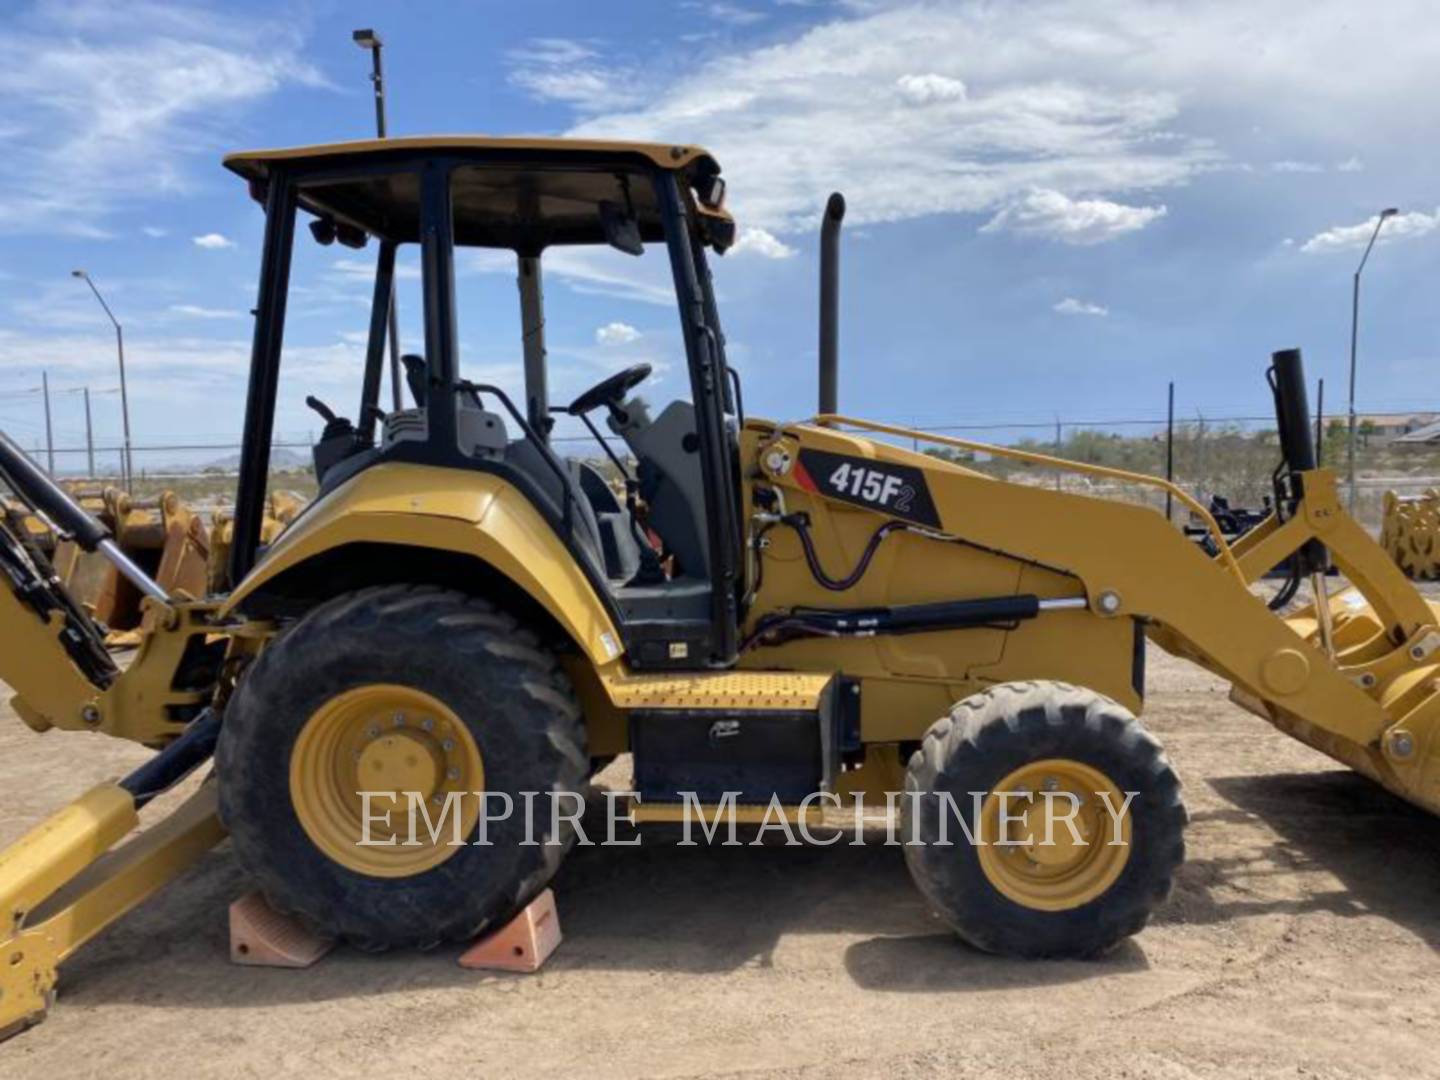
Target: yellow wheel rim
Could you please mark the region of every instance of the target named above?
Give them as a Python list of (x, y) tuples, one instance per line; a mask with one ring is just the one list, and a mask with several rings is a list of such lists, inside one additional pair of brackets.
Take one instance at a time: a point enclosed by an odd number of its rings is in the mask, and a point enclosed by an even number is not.
[[(454, 855), (476, 826), (480, 800), (464, 793), (484, 791), (483, 757), (467, 726), (439, 699), (413, 688), (390, 684), (373, 684), (349, 690), (329, 700), (312, 714), (300, 732), (291, 756), (290, 793), (293, 807), (308, 837), (326, 856), (350, 870), (375, 877), (406, 877), (429, 871)], [(384, 793), (370, 796), (368, 830), (361, 792)]]
[[(1124, 795), (1105, 774), (1086, 764), (1068, 759), (1046, 759), (1016, 769), (995, 785), (982, 802), (977, 847), (980, 865), (990, 883), (1010, 900), (1028, 908), (1045, 911), (1060, 911), (1078, 907), (1104, 894), (1119, 878), (1131, 854), (1131, 815), (1128, 807), (1121, 816), (1117, 837), (1114, 815), (1124, 806)], [(1073, 831), (1066, 821), (1073, 811)]]

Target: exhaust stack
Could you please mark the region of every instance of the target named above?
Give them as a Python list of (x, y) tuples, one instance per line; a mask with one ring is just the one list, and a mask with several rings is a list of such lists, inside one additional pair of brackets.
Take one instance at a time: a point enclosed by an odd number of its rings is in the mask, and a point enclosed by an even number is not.
[(837, 413), (838, 404), (839, 234), (847, 206), (841, 192), (831, 193), (826, 205), (821, 234), (820, 274), (819, 381), (818, 412), (823, 415)]

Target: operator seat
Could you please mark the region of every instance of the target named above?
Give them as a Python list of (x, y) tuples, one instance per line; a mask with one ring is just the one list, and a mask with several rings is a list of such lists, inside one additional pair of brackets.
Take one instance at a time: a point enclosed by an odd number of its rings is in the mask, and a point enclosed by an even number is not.
[(694, 405), (685, 401), (673, 401), (651, 422), (648, 406), (639, 396), (627, 401), (609, 419), (610, 429), (626, 441), (637, 461), (640, 492), (649, 509), (648, 523), (677, 557), (681, 576), (708, 579), (710, 574), (704, 479), (700, 460)]
[(598, 535), (608, 578), (630, 581), (639, 570), (641, 558), (640, 543), (631, 524), (630, 513), (617, 497), (603, 473), (589, 462), (573, 459), (568, 462), (573, 476), (594, 513), (598, 526)]

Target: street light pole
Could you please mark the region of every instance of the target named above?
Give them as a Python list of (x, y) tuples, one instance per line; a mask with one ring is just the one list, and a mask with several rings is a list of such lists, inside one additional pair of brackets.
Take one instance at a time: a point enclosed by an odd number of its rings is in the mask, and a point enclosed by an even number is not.
[[(370, 77), (373, 84), (377, 134), (380, 139), (387, 138), (387, 125), (382, 57), (383, 41), (377, 32), (371, 28), (353, 30), (351, 39), (361, 48), (370, 52), (372, 57), (372, 73)], [(399, 410), (403, 407), (398, 319), (393, 276), (391, 282), (388, 318), (388, 327), (393, 408)]]
[(1379, 233), (1386, 220), (1399, 212), (1396, 208), (1385, 208), (1379, 215), (1360, 262), (1353, 276), (1352, 286), (1352, 321), (1350, 351), (1348, 417), (1347, 460), (1348, 512), (1353, 516), (1356, 508), (1356, 455), (1357, 419), (1355, 406), (1360, 278)]
[(124, 451), (123, 465), (124, 481), (127, 492), (133, 494), (133, 460), (123, 340), (123, 328), (111, 310), (88, 273), (82, 269), (72, 271), (72, 276), (85, 281), (114, 327), (116, 334), (122, 409), (123, 441)]

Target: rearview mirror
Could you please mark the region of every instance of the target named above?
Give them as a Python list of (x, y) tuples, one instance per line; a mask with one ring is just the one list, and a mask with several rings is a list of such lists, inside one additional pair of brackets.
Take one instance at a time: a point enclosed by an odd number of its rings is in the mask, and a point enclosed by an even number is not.
[(612, 201), (603, 200), (598, 203), (598, 210), (605, 239), (609, 245), (625, 253), (636, 256), (643, 255), (644, 248), (638, 220), (633, 213), (620, 204)]

